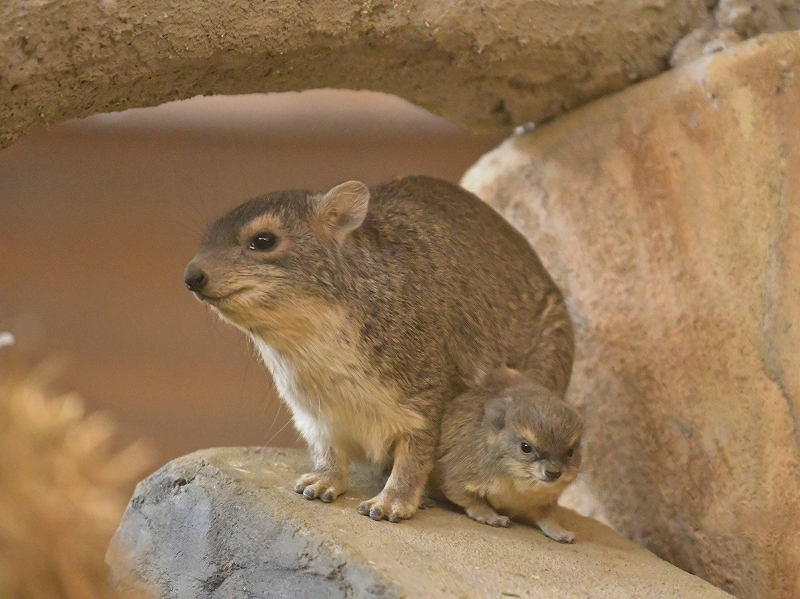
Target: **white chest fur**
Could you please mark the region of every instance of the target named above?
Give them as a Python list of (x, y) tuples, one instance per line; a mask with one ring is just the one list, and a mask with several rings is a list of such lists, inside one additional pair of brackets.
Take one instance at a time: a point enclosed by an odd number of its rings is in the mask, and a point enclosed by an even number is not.
[(256, 334), (251, 334), (251, 338), (272, 375), (278, 392), (291, 409), (295, 425), (311, 446), (331, 446), (351, 457), (365, 457), (372, 462), (383, 463), (388, 459), (391, 446), (399, 436), (423, 428), (424, 420), (394, 386), (381, 381), (366, 364), (356, 344), (340, 331), (336, 334), (326, 333), (306, 337), (302, 343), (289, 349), (278, 349)]

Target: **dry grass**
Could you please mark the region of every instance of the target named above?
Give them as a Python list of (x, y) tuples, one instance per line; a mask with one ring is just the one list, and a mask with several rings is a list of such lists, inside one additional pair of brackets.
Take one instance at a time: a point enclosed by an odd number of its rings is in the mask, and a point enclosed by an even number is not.
[(52, 366), (44, 364), (32, 369), (23, 366), (10, 347), (0, 350), (0, 597), (11, 599), (106, 599), (114, 596), (107, 585), (108, 569), (104, 562), (104, 555), (129, 499), (133, 484), (143, 476), (152, 465), (153, 455), (145, 443), (137, 442), (120, 450), (113, 448), (117, 425), (108, 417), (98, 413), (86, 415), (82, 400), (73, 394), (57, 395), (48, 386), (54, 375)]

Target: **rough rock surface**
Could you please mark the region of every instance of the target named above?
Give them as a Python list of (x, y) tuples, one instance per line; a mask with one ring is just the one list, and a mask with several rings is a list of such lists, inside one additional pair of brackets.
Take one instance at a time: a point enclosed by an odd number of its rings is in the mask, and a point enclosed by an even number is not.
[(212, 2), (85, 0), (7, 0), (0, 5), (0, 148), (33, 126), (96, 113), (157, 104), (203, 94), (234, 94), (332, 87), (390, 92), (463, 124), (475, 126), (503, 126), (550, 117), (586, 101), (663, 71), (676, 41), (703, 22), (706, 17), (705, 0), (644, 0), (621, 3), (616, 0), (582, 0), (574, 2), (543, 0), (489, 0), (479, 3), (469, 0), (336, 0), (249, 2), (226, 0)]
[(670, 60), (671, 66), (679, 66), (704, 55), (711, 54), (762, 33), (772, 33), (800, 29), (800, 0), (717, 0), (713, 5), (702, 25), (683, 38), (675, 45)]
[(473, 598), (486, 597), (647, 599), (658, 597), (704, 599), (730, 597), (726, 593), (664, 562), (600, 524), (563, 509), (564, 522), (577, 533), (575, 545), (559, 545), (532, 528), (519, 526), (501, 530), (475, 523), (459, 513), (439, 506), (422, 511), (413, 520), (399, 524), (373, 521), (356, 513), (357, 504), (379, 489), (379, 479), (360, 469), (352, 477), (353, 488), (332, 504), (308, 501), (290, 490), (297, 475), (307, 468), (305, 451), (229, 448), (200, 451), (169, 463), (138, 486), (106, 557), (117, 585), (123, 590), (148, 589), (154, 596), (174, 598), (297, 597)]
[(603, 514), (619, 531), (668, 560), (743, 598), (800, 598), (800, 192), (800, 31), (759, 37), (581, 108), (539, 129), (510, 138), (473, 167), (461, 182), (494, 206), (527, 235), (566, 294), (577, 328), (577, 356), (570, 394), (588, 418), (586, 482)]

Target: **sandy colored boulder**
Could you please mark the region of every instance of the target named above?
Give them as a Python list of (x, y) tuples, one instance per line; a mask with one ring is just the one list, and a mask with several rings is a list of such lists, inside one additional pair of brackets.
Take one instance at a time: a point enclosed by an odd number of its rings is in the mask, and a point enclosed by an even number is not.
[(624, 534), (677, 565), (743, 598), (800, 598), (800, 144), (800, 32), (759, 37), (586, 106), (535, 131), (514, 136), (474, 165), (462, 183), (492, 204), (527, 235), (566, 294), (576, 324), (577, 354), (570, 396), (588, 418), (585, 485), (595, 496), (581, 498)]
[(712, 3), (707, 16), (699, 27), (682, 38), (674, 47), (670, 59), (670, 65), (675, 66), (685, 64), (701, 56), (714, 53), (762, 33), (772, 33), (800, 29), (800, 0), (718, 0)]
[(707, 19), (705, 0), (647, 0), (622, 4), (614, 0), (582, 0), (578, 2), (510, 0), (502, 2), (381, 0), (279, 0), (267, 2), (145, 0), (133, 3), (114, 0), (31, 1), (6, 0), (0, 10), (0, 148), (34, 126), (90, 114), (158, 104), (202, 94), (236, 94), (326, 88), (368, 89), (396, 94), (430, 110), (470, 126), (499, 127), (551, 117), (581, 103), (663, 71), (675, 42)]
[(359, 502), (381, 489), (380, 479), (366, 470), (356, 468), (351, 478), (352, 488), (332, 504), (308, 501), (291, 490), (297, 476), (309, 468), (305, 451), (246, 448), (224, 448), (200, 451), (167, 464), (138, 486), (107, 554), (113, 580), (121, 590), (148, 588), (153, 596), (177, 599), (248, 597), (297, 598), (395, 598), (420, 599), (520, 597), (531, 599), (628, 599), (723, 599), (731, 596), (667, 563), (596, 522), (565, 510), (560, 515), (576, 534), (576, 544), (562, 546), (531, 527), (516, 525), (503, 530), (476, 523), (460, 513), (439, 506), (421, 511), (411, 520), (398, 524), (374, 521), (355, 512)]

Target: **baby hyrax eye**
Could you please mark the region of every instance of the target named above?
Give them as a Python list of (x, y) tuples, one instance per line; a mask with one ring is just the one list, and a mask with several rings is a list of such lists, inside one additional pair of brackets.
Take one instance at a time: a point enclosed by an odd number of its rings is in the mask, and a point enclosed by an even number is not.
[(529, 454), (533, 452), (533, 447), (529, 444), (525, 442), (521, 442), (521, 449), (523, 453)]
[(276, 245), (278, 240), (276, 235), (267, 231), (256, 233), (253, 237), (252, 237), (248, 245), (249, 249), (260, 251), (271, 251)]
[(569, 448), (565, 454), (566, 457), (569, 458), (573, 457), (575, 450), (575, 446)]

